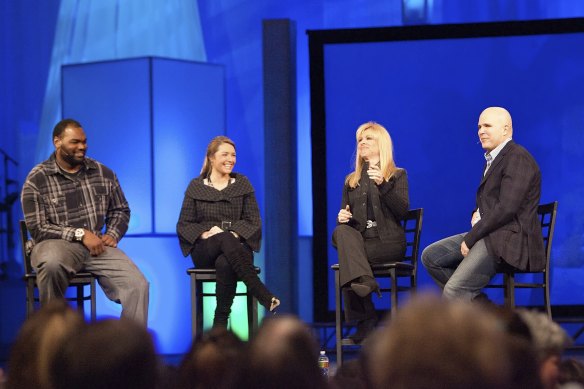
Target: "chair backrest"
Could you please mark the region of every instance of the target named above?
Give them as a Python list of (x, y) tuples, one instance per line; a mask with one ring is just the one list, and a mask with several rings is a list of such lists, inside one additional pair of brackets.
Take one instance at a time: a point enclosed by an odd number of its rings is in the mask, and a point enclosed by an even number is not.
[(554, 202), (539, 205), (537, 213), (541, 224), (543, 238), (545, 251), (546, 262), (545, 269), (546, 273), (549, 272), (550, 264), (551, 253), (552, 243), (555, 226), (557, 212), (558, 202), (554, 200)]
[(423, 217), (423, 208), (409, 210), (402, 223), (406, 237), (406, 253), (403, 260), (411, 262), (414, 267), (413, 275), (415, 285), (417, 270), (417, 261), (419, 250)]
[(29, 236), (25, 221), (20, 219), (19, 224), (19, 233), (21, 245), (22, 255), (23, 253), (23, 259), (25, 274), (26, 275), (33, 273), (30, 257), (30, 251), (31, 249), (29, 243)]

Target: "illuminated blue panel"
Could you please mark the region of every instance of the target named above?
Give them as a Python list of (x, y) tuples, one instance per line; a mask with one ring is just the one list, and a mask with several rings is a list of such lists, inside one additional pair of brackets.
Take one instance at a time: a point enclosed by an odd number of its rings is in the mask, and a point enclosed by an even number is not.
[(62, 70), (63, 100), (63, 117), (71, 117), (81, 122), (88, 138), (89, 151), (88, 156), (96, 159), (114, 170), (117, 174), (132, 211), (129, 233), (148, 233), (152, 231), (152, 203), (151, 192), (152, 182), (151, 167), (150, 96), (150, 72), (149, 59), (137, 59), (64, 66)]
[(154, 142), (154, 189), (155, 233), (175, 233), (184, 192), (191, 179), (199, 175), (207, 145), (214, 136), (225, 134), (225, 101), (224, 68), (219, 65), (162, 59), (153, 59), (152, 83), (154, 92), (152, 97)]
[[(120, 242), (120, 247), (136, 264), (150, 283), (150, 295), (148, 329), (155, 335), (158, 353), (165, 354), (181, 354), (187, 351), (191, 341), (191, 316), (190, 293), (190, 280), (186, 273), (186, 269), (192, 265), (190, 258), (183, 258), (176, 237), (126, 237)], [(98, 287), (97, 309), (98, 317), (119, 317), (122, 307), (108, 299)]]

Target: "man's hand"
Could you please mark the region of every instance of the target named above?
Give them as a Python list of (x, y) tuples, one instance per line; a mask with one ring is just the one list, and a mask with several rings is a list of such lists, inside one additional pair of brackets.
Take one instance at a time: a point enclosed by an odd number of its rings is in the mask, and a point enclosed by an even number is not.
[(469, 251), (469, 249), (464, 241), (463, 241), (461, 245), (461, 253), (465, 258), (468, 255)]
[(90, 231), (85, 230), (85, 234), (82, 241), (83, 245), (87, 248), (92, 256), (98, 256), (104, 252), (105, 248), (104, 243), (101, 238), (96, 235)]
[(101, 239), (104, 244), (105, 245), (111, 247), (117, 247), (117, 242), (115, 238), (110, 235), (106, 234), (105, 234), (101, 236)]
[(481, 218), (479, 212), (475, 211), (472, 216), (471, 221), (471, 227), (475, 225)]

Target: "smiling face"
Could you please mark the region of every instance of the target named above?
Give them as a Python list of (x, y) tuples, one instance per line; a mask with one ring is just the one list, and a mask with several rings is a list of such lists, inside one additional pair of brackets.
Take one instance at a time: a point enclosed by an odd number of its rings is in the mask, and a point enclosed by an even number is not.
[(218, 148), (216, 152), (210, 157), (210, 161), (213, 172), (220, 175), (227, 175), (231, 173), (235, 165), (236, 161), (236, 155), (235, 148), (231, 144), (227, 143), (222, 143)]
[(490, 152), (506, 140), (512, 136), (512, 127), (511, 116), (505, 109), (497, 107), (492, 107), (484, 110), (479, 117), (478, 126), (478, 136), (483, 149), (487, 152)]
[(367, 161), (370, 161), (376, 163), (379, 161), (379, 146), (377, 138), (373, 131), (369, 130), (366, 130), (359, 134), (357, 141), (358, 145), (358, 153), (359, 157)]
[(67, 168), (74, 168), (83, 164), (87, 150), (87, 139), (85, 133), (81, 127), (68, 126), (61, 134), (60, 136), (54, 138), (54, 143), (56, 150), (56, 157), (58, 162), (63, 166)]

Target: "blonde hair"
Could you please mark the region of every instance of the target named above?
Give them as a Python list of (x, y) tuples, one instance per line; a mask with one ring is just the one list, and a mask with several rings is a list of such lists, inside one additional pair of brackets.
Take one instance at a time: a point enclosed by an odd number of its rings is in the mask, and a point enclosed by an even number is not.
[(360, 139), (365, 131), (370, 131), (373, 137), (378, 143), (381, 171), (385, 180), (388, 180), (394, 174), (397, 169), (393, 155), (393, 142), (387, 130), (381, 125), (375, 122), (371, 121), (360, 125), (356, 132), (356, 137), (355, 166), (355, 170), (346, 177), (345, 184), (348, 184), (352, 188), (357, 187), (359, 180), (361, 176), (365, 160), (360, 156), (358, 144)]
[(230, 144), (235, 149), (236, 147), (234, 142), (229, 138), (225, 136), (218, 136), (213, 138), (209, 144), (208, 143), (206, 154), (200, 174), (203, 177), (207, 177), (211, 174), (212, 166), (210, 162), (210, 158), (216, 153), (221, 145), (225, 143)]

